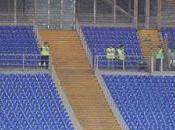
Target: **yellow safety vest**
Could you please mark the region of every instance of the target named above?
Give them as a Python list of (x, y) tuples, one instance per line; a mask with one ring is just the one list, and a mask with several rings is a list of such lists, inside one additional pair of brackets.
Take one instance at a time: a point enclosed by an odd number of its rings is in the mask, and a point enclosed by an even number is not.
[(164, 59), (163, 49), (161, 49), (157, 52), (156, 57), (156, 59)]
[(119, 49), (117, 50), (118, 54), (118, 59), (122, 61), (126, 60), (125, 59), (125, 54), (124, 49)]
[(115, 48), (109, 47), (111, 48), (107, 48), (106, 51), (106, 58), (111, 60), (114, 59), (115, 59)]
[(41, 54), (43, 56), (49, 56), (49, 48), (47, 47), (42, 47)]

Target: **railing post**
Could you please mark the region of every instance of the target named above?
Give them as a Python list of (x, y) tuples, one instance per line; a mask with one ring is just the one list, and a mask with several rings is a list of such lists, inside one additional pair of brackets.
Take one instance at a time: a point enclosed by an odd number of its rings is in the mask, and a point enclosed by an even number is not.
[(92, 71), (95, 71), (97, 67), (97, 55), (93, 56), (92, 57), (92, 62), (91, 60), (92, 67)]
[(111, 69), (114, 69), (114, 59), (112, 59)]
[(17, 22), (17, 0), (14, 0), (14, 23), (16, 26)]
[(94, 0), (94, 1), (93, 5), (94, 3), (93, 8), (94, 13), (93, 11), (94, 15), (93, 13), (94, 17), (93, 15), (94, 19), (93, 17), (93, 23), (96, 24), (96, 9), (97, 3), (96, 5), (96, 0)]
[(150, 0), (147, 0), (145, 1), (146, 3), (145, 11), (146, 13), (145, 16), (146, 14), (145, 19), (145, 27), (148, 28), (150, 27)]
[(161, 59), (160, 68), (160, 72), (163, 72), (163, 59)]
[(73, 25), (74, 31), (76, 28), (76, 0), (74, 0), (73, 5), (74, 3), (74, 12)]
[(136, 27), (137, 29), (138, 25), (138, 0), (134, 0), (134, 27)]
[(48, 0), (48, 22), (47, 20), (48, 24), (47, 28), (50, 29), (50, 0)]
[(151, 66), (150, 71), (151, 73), (154, 72), (154, 58), (155, 57), (151, 56), (151, 64), (150, 68)]
[(162, 0), (158, 0), (157, 3), (157, 23), (159, 30), (161, 27), (161, 19), (162, 15), (161, 17), (162, 13)]
[(52, 70), (52, 59), (51, 55), (49, 55), (48, 62), (48, 69), (51, 70)]
[(98, 71), (99, 65), (98, 66), (99, 56), (97, 54), (96, 61), (96, 68)]
[(60, 13), (60, 29), (64, 28), (63, 27), (63, 14), (64, 2), (63, 4), (64, 0), (61, 0), (61, 4)]
[(124, 72), (125, 68), (125, 60), (123, 60), (122, 69)]
[(110, 68), (110, 61), (112, 60), (108, 59), (107, 60), (107, 69)]
[(25, 66), (24, 63), (25, 65), (25, 54), (23, 54), (22, 58), (23, 62), (22, 65), (23, 63), (22, 67), (23, 65), (23, 71)]
[(118, 0), (114, 0), (113, 2), (114, 4), (113, 9), (114, 7), (113, 11), (114, 15), (114, 24), (116, 24), (116, 13), (117, 9), (116, 6), (117, 2), (116, 1)]

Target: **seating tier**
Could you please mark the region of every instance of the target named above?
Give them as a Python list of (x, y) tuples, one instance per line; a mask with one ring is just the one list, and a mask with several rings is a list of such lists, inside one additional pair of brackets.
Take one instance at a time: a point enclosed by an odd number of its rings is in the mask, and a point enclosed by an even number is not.
[(0, 77), (0, 114), (0, 129), (3, 130), (59, 130), (57, 129), (64, 130), (73, 130), (73, 126), (70, 120), (62, 101), (54, 84), (50, 75), (45, 73), (39, 74), (2, 74), (1, 72)]
[(123, 76), (119, 75), (103, 75), (104, 80), (106, 84), (107, 88), (110, 92), (110, 94), (115, 102), (122, 116), (129, 128), (129, 129), (134, 130), (170, 130), (175, 128), (175, 115), (174, 111), (175, 99), (175, 77), (169, 76), (132, 76), (127, 75)]
[[(121, 44), (124, 45), (125, 49), (126, 57), (126, 62), (125, 60), (127, 66), (125, 67), (132, 67), (136, 65), (137, 64), (138, 56), (139, 58), (142, 56), (139, 42), (137, 36), (137, 34), (136, 29), (132, 28), (125, 28), (107, 27), (83, 27), (82, 29), (86, 40), (89, 48), (94, 56), (99, 55), (104, 55), (100, 60), (99, 66), (104, 67), (108, 65), (108, 62), (105, 56), (106, 54), (106, 48), (110, 47), (111, 46), (117, 49)], [(118, 66), (119, 66), (120, 63), (116, 60), (115, 59), (115, 63), (112, 64)], [(132, 57), (132, 61), (131, 62), (130, 57)]]

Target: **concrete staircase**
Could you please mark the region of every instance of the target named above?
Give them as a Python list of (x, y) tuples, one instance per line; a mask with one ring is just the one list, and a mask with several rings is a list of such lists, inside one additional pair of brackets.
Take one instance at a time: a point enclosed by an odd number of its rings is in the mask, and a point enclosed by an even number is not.
[(144, 30), (139, 30), (138, 33), (140, 40), (141, 44), (141, 48), (142, 52), (145, 57), (149, 57), (153, 55), (154, 55), (154, 54), (158, 48), (158, 47), (160, 44), (160, 38), (159, 31), (155, 29), (150, 30), (142, 29)]
[(76, 115), (80, 123), (84, 130), (119, 130), (120, 128), (107, 103), (94, 74), (91, 72), (89, 64), (87, 59), (84, 53), (83, 47), (82, 47), (78, 36), (76, 32), (70, 31), (40, 31), (40, 35), (43, 41), (48, 41), (51, 50), (53, 62), (57, 74), (61, 82), (61, 84)]

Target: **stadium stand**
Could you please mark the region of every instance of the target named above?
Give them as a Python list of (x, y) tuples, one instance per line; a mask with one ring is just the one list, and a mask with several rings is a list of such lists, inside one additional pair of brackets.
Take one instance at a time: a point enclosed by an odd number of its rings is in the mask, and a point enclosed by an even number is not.
[(168, 41), (168, 48), (173, 49), (175, 49), (175, 28), (171, 27), (164, 27), (166, 28), (161, 28), (161, 33), (164, 38), (166, 37)]
[(97, 81), (93, 73), (91, 73), (91, 69), (88, 63), (88, 61), (83, 48), (80, 42), (79, 36), (78, 36), (77, 32), (73, 31), (50, 31), (39, 31), (40, 35), (43, 41), (48, 41), (51, 49), (53, 62), (56, 72), (60, 80), (64, 90), (71, 105), (80, 123), (84, 130), (120, 130), (120, 127), (112, 113), (108, 105)]
[[(1, 0), (0, 9), (0, 70), (4, 71), (0, 73), (0, 130), (122, 130), (175, 130), (175, 78), (174, 74), (175, 66), (175, 0)], [(110, 58), (110, 48), (108, 52), (109, 58), (106, 54), (106, 48), (111, 47), (118, 49), (119, 45), (124, 45), (126, 58)], [(49, 44), (49, 69), (42, 63), (48, 49), (41, 46), (41, 57), (39, 46), (46, 42)], [(163, 49), (158, 52), (157, 47), (163, 43)], [(167, 34), (169, 50), (165, 41), (163, 41)], [(157, 56), (153, 57), (156, 52)]]
[[(106, 27), (83, 27), (83, 32), (87, 42), (88, 46), (90, 49), (93, 56), (99, 55), (103, 55), (99, 60), (98, 66), (101, 67), (106, 67), (108, 64), (108, 62), (104, 55), (106, 55), (105, 54), (105, 50), (106, 48), (111, 46), (115, 48), (119, 47), (121, 44), (125, 46), (125, 51), (126, 55), (125, 66), (129, 68), (135, 67), (137, 63), (137, 60), (141, 58), (142, 56), (142, 55), (139, 42), (137, 37), (137, 33), (136, 29), (132, 28), (124, 28)], [(117, 60), (114, 60), (113, 63), (114, 66), (121, 66), (121, 63), (117, 62)]]
[(174, 107), (175, 93), (174, 94), (175, 88), (175, 77), (173, 76), (154, 76), (134, 75), (103, 75), (103, 78), (106, 84), (106, 86), (110, 93), (123, 118), (128, 126), (130, 130), (169, 130), (174, 129), (175, 119)]
[(0, 57), (1, 63), (0, 61), (0, 66), (5, 66), (3, 67), (9, 66), (14, 67), (19, 66), (23, 66), (23, 64), (26, 66), (37, 66), (40, 58), (40, 52), (38, 47), (37, 46), (37, 39), (36, 37), (32, 26), (0, 26)]
[(0, 26), (0, 52), (3, 53), (21, 54), (37, 54), (39, 53), (39, 49), (37, 47), (37, 43), (36, 39), (32, 26)]
[(0, 73), (0, 84), (1, 82), (0, 91), (0, 129), (3, 130), (59, 130), (74, 130), (73, 126), (68, 114), (64, 106), (61, 98), (57, 90), (50, 74), (46, 73), (26, 74), (14, 73)]

